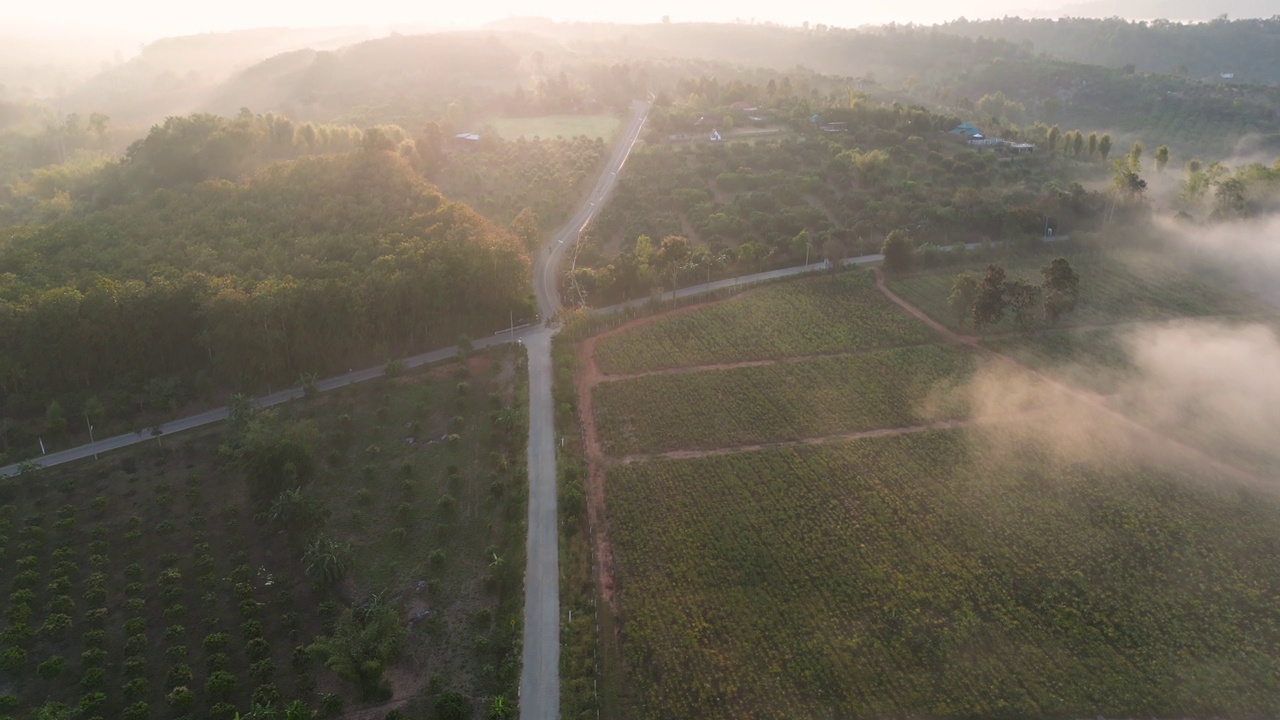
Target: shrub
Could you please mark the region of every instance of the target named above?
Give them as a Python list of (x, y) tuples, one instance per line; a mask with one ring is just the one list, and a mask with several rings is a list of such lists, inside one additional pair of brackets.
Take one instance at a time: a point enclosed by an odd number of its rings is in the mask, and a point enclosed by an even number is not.
[(186, 630), (184, 626), (180, 624), (174, 624), (167, 627), (166, 628), (163, 635), (164, 639), (171, 641), (179, 639), (185, 634)]
[(255, 688), (252, 694), (252, 702), (256, 704), (266, 706), (273, 705), (279, 702), (280, 698), (280, 692), (274, 683), (264, 683)]
[(230, 657), (224, 653), (211, 653), (206, 656), (206, 665), (207, 669), (210, 673), (225, 670), (230, 666)]
[(127, 595), (135, 597), (143, 595), (145, 588), (141, 582), (132, 582), (125, 586), (125, 594)]
[(355, 500), (362, 504), (369, 504), (372, 500), (373, 495), (369, 488), (361, 487), (355, 494)]
[(150, 707), (148, 703), (144, 701), (140, 701), (126, 708), (121, 716), (122, 720), (149, 720), (151, 716)]
[(54, 656), (49, 658), (37, 666), (37, 675), (42, 678), (48, 680), (54, 679), (64, 671), (66, 666), (66, 660), (61, 656)]
[(124, 600), (123, 607), (128, 614), (135, 615), (142, 615), (145, 611), (145, 600), (142, 598), (135, 597)]
[(247, 619), (255, 617), (259, 614), (263, 605), (255, 600), (251, 599), (247, 599), (240, 602), (238, 607), (241, 617)]
[(124, 646), (126, 653), (133, 654), (144, 652), (147, 648), (148, 641), (145, 635), (134, 635), (127, 639)]
[(230, 696), (235, 687), (235, 676), (225, 670), (218, 670), (210, 674), (206, 683), (206, 689), (210, 697), (217, 699), (224, 699)]
[(203, 647), (206, 652), (216, 652), (225, 648), (228, 644), (230, 640), (228, 633), (219, 632), (206, 635), (202, 643)]
[(268, 659), (264, 659), (251, 664), (249, 671), (249, 676), (261, 683), (267, 683), (274, 677), (275, 671), (275, 666), (272, 660)]
[(321, 699), (321, 706), (324, 713), (329, 716), (334, 716), (340, 714), (343, 710), (344, 705), (343, 700), (339, 695), (332, 693), (325, 693)]
[(36, 597), (34, 592), (29, 589), (20, 589), (11, 593), (9, 597), (10, 603), (17, 604), (29, 604), (35, 601)]
[(63, 637), (72, 628), (72, 618), (64, 613), (55, 613), (48, 616), (44, 624), (41, 628), (40, 633), (48, 637)]
[(180, 603), (176, 603), (166, 608), (163, 615), (166, 620), (172, 620), (180, 618), (186, 614), (186, 607)]
[(124, 671), (127, 676), (132, 678), (145, 677), (147, 673), (146, 655), (138, 654), (125, 659), (124, 666)]
[(166, 697), (167, 703), (176, 710), (180, 712), (186, 712), (191, 708), (195, 700), (195, 695), (186, 685), (182, 685), (173, 687)]
[(82, 665), (86, 668), (103, 666), (107, 659), (107, 655), (106, 651), (100, 648), (91, 648), (82, 652), (81, 657)]
[(137, 677), (125, 683), (123, 687), (123, 692), (126, 698), (131, 699), (146, 697), (150, 691), (149, 683), (145, 677)]
[(24, 642), (32, 637), (33, 632), (26, 622), (16, 622), (11, 624), (2, 631), (0, 631), (0, 640), (9, 643), (17, 644)]
[(7, 621), (11, 623), (22, 622), (28, 622), (32, 616), (32, 611), (29, 605), (24, 603), (12, 605), (6, 610), (5, 615)]
[(25, 665), (27, 657), (27, 651), (18, 647), (9, 647), (0, 653), (0, 669), (11, 672), (17, 672)]
[(165, 654), (166, 658), (176, 661), (186, 658), (188, 654), (188, 648), (186, 645), (178, 644), (179, 645), (174, 645), (166, 649)]
[(439, 720), (465, 720), (469, 717), (471, 710), (470, 704), (461, 693), (454, 691), (441, 694), (435, 704), (435, 717)]
[(130, 636), (144, 634), (146, 629), (146, 622), (145, 618), (135, 617), (126, 621), (123, 626), (126, 634)]
[(133, 563), (126, 567), (124, 571), (124, 576), (131, 581), (137, 581), (141, 579), (143, 572), (141, 567), (138, 563)]
[(246, 655), (252, 660), (260, 660), (266, 657), (270, 654), (270, 647), (267, 641), (261, 637), (254, 638), (246, 642), (244, 650)]
[(193, 678), (193, 672), (189, 665), (184, 663), (180, 663), (173, 666), (168, 673), (166, 683), (169, 687), (173, 687), (189, 685)]
[(87, 647), (94, 648), (105, 647), (106, 639), (105, 631), (101, 629), (91, 629), (82, 634), (82, 641)]
[(83, 593), (83, 598), (86, 602), (97, 605), (101, 603), (106, 599), (107, 593), (104, 587), (98, 586), (91, 586)]
[(390, 533), (391, 538), (398, 543), (403, 543), (407, 538), (407, 530), (403, 527), (396, 527), (391, 530)]
[(247, 639), (257, 638), (263, 636), (263, 631), (261, 622), (257, 620), (247, 620), (240, 625), (242, 635)]
[(209, 710), (209, 715), (211, 720), (230, 720), (236, 712), (235, 706), (226, 702), (219, 702), (212, 705)]
[(95, 711), (99, 709), (106, 703), (107, 698), (104, 692), (91, 692), (83, 695), (78, 705), (78, 710), (81, 717), (91, 717)]
[(89, 668), (85, 671), (80, 684), (87, 690), (95, 690), (102, 687), (105, 681), (105, 670), (100, 667)]
[(85, 612), (83, 623), (87, 626), (97, 628), (101, 628), (105, 626), (105, 622), (107, 615), (107, 609), (103, 607), (99, 607)]
[(69, 595), (57, 595), (50, 599), (46, 607), (47, 610), (58, 613), (69, 614), (75, 607), (75, 602)]

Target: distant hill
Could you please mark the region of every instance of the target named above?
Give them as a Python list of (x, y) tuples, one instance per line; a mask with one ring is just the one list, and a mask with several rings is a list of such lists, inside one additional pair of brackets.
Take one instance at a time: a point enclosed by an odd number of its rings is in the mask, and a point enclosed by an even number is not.
[(1133, 65), (1137, 71), (1175, 74), (1218, 80), (1225, 74), (1234, 82), (1280, 84), (1280, 21), (1279, 17), (1263, 20), (1215, 20), (1205, 23), (1186, 23), (1158, 20), (1152, 22), (1074, 17), (1055, 20), (1009, 18), (985, 21), (959, 21), (937, 26), (938, 31), (972, 38), (984, 37), (1014, 42), (1062, 59), (1118, 67)]
[(1280, 14), (1280, 7), (1272, 0), (1092, 0), (1088, 2), (1070, 3), (1061, 8), (1060, 16), (1095, 18), (1120, 17), (1130, 19), (1163, 19), (1179, 21), (1208, 21), (1224, 15), (1234, 18), (1267, 18)]
[(280, 53), (306, 48), (326, 50), (366, 39), (372, 34), (368, 28), (269, 28), (168, 38), (149, 44), (135, 57), (105, 70), (69, 91), (59, 104), (64, 112), (103, 112), (110, 116), (115, 127), (146, 128), (170, 115), (182, 115), (200, 107), (215, 87), (238, 70)]

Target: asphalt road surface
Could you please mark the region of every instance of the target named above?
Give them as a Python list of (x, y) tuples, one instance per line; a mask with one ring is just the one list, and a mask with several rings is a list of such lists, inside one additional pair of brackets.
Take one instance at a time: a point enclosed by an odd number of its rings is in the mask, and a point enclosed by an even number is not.
[[(528, 354), (530, 408), (529, 413), (528, 463), (529, 480), (523, 648), (519, 706), (521, 720), (554, 720), (559, 717), (560, 628), (556, 448), (550, 347), (555, 328), (549, 328), (528, 336), (525, 342)], [(632, 108), (634, 113), (616, 142), (602, 175), (571, 219), (553, 236), (546, 251), (541, 253), (534, 269), (534, 288), (542, 318), (553, 318), (561, 306), (556, 273), (565, 253), (577, 240), (580, 233), (602, 207), (615, 186), (620, 171), (642, 129), (650, 105), (637, 101)]]

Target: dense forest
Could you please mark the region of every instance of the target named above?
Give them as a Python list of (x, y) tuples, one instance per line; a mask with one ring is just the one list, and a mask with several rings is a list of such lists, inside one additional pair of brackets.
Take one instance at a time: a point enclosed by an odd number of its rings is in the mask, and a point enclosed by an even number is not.
[[(0, 401), (10, 418), (46, 413), (52, 402), (76, 414), (91, 398), (107, 417), (139, 408), (166, 412), (217, 388), (256, 390), (266, 383), (292, 383), (303, 373), (328, 372), (453, 342), (460, 333), (490, 330), (529, 314), (528, 259), (523, 243), (463, 205), (448, 201), (415, 170), (411, 141), (399, 148), (387, 131), (301, 126), (273, 118), (193, 116), (172, 119), (131, 148), (124, 158), (83, 177), (59, 195), (64, 207), (0, 232), (0, 336), (24, 338), (0, 348)], [(44, 425), (56, 437), (66, 427), (55, 421)], [(323, 155), (305, 154), (322, 146), (337, 150)]]

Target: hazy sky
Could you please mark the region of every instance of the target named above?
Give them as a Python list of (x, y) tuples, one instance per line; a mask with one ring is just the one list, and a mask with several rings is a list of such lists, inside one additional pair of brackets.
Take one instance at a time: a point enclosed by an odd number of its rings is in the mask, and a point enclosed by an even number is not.
[(835, 2), (828, 0), (727, 0), (623, 2), (604, 0), (486, 0), (479, 2), (440, 0), (359, 0), (312, 2), (280, 0), (218, 0), (214, 2), (175, 2), (171, 0), (45, 0), (0, 13), (56, 24), (71, 23), (156, 35), (181, 34), (275, 25), (308, 26), (347, 24), (378, 26), (399, 23), (429, 23), (435, 25), (471, 25), (505, 17), (535, 15), (561, 20), (598, 20), (628, 22), (655, 22), (667, 14), (673, 21), (754, 19), (795, 25), (805, 21), (845, 26), (890, 22), (937, 22), (953, 19), (962, 14), (970, 18), (998, 16), (1041, 5), (1047, 11), (1063, 4), (1057, 0), (987, 0), (979, 5), (967, 6), (941, 0), (901, 0), (891, 3)]

